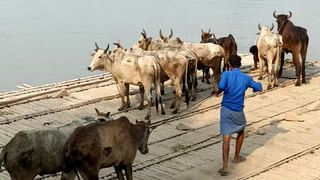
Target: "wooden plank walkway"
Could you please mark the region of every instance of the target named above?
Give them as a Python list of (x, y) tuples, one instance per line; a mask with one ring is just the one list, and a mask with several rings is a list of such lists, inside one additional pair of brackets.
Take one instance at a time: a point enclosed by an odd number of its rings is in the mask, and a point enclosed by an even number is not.
[[(320, 125), (317, 120), (320, 115), (320, 111), (310, 111), (309, 109), (314, 103), (318, 103), (320, 98), (320, 76), (316, 73), (320, 71), (320, 66), (309, 64), (307, 68), (310, 82), (300, 87), (294, 87), (294, 79), (282, 78), (280, 86), (257, 94), (247, 90), (245, 104), (245, 109), (248, 125), (247, 129), (248, 135), (244, 142), (242, 153), (247, 157), (247, 161), (238, 165), (230, 164), (231, 174), (225, 179), (282, 179), (284, 173), (291, 173), (293, 177), (308, 179), (320, 177), (316, 172), (310, 171), (314, 176), (305, 177), (306, 171), (318, 168), (316, 161), (312, 161), (313, 156), (319, 156), (319, 149), (320, 141), (319, 136)], [(149, 153), (145, 155), (138, 154), (134, 166), (134, 179), (217, 179), (221, 178), (216, 172), (221, 166), (221, 138), (219, 134), (219, 118), (221, 97), (210, 96), (212, 85), (200, 83), (197, 101), (191, 103), (188, 108), (182, 102), (181, 111), (178, 115), (171, 115), (169, 107), (174, 97), (171, 86), (167, 87), (164, 99), (166, 115), (158, 115), (152, 108), (152, 126), (156, 127), (149, 139)], [(62, 98), (51, 98), (55, 93), (49, 93), (45, 96), (34, 97), (0, 107), (0, 149), (20, 130), (57, 128), (64, 125), (77, 118), (95, 115), (95, 106), (102, 111), (110, 111), (116, 117), (125, 115), (132, 121), (144, 118), (146, 110), (141, 111), (136, 109), (140, 100), (136, 87), (130, 87), (131, 94), (130, 98), (132, 107), (128, 112), (118, 112), (117, 108), (121, 105), (117, 89), (112, 80), (107, 75), (93, 76), (92, 81), (97, 83), (91, 83), (90, 78), (83, 78), (84, 82), (73, 81), (83, 86), (76, 86), (67, 90), (69, 94)], [(115, 174), (113, 168), (105, 168), (100, 171), (100, 179), (115, 179)], [(284, 121), (287, 113), (295, 113), (304, 120), (304, 122), (290, 121)], [(3, 101), (9, 96), (9, 98), (28, 95), (27, 89), (26, 92), (8, 93), (1, 94)], [(10, 179), (6, 171), (0, 170), (0, 179)], [(50, 175), (36, 178), (45, 179), (60, 179), (59, 174), (55, 176)], [(285, 77), (291, 75), (293, 70), (291, 66), (283, 72)], [(71, 82), (59, 83), (59, 88), (64, 88), (64, 84), (71, 86), (76, 85)], [(53, 85), (47, 85), (40, 88), (50, 91), (50, 87), (57, 88)], [(258, 135), (253, 133), (257, 128), (266, 134)], [(306, 168), (298, 172), (300, 160)], [(183, 131), (176, 128), (182, 125), (190, 128)], [(39, 92), (38, 88), (31, 88), (30, 93)], [(256, 72), (250, 73), (254, 78), (258, 77)], [(274, 173), (280, 175), (273, 178), (269, 178)], [(266, 88), (267, 77), (262, 82)], [(291, 164), (294, 171), (290, 171), (291, 166), (284, 166)], [(234, 141), (232, 141), (232, 148), (234, 148)]]

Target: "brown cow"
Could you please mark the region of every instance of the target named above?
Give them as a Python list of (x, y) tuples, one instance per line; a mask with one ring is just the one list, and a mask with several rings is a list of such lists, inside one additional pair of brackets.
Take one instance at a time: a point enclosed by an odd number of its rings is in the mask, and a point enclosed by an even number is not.
[(7, 170), (10, 175), (11, 179), (16, 180), (32, 180), (38, 175), (52, 174), (57, 173), (62, 170), (63, 164), (62, 157), (63, 148), (66, 142), (75, 129), (80, 126), (86, 125), (91, 122), (100, 121), (105, 121), (110, 120), (110, 113), (101, 113), (96, 109), (97, 113), (97, 117), (87, 117), (73, 120), (71, 123), (59, 128), (54, 128), (43, 130), (36, 130), (20, 131), (4, 146), (2, 151), (0, 155), (0, 170), (2, 163)]
[[(291, 11), (289, 11), (289, 15), (282, 14), (278, 15), (276, 15), (276, 10), (275, 12), (274, 10), (273, 15), (277, 20), (276, 21), (278, 25), (278, 31), (280, 35), (282, 35), (283, 44), (281, 56), (281, 63), (279, 73), (279, 78), (282, 74), (282, 70), (284, 62), (284, 53), (292, 53), (294, 65), (295, 65), (296, 72), (296, 76), (297, 80), (295, 85), (300, 87), (300, 75), (302, 72), (302, 83), (306, 83), (305, 74), (305, 64), (307, 53), (308, 44), (309, 38), (307, 34), (307, 30), (303, 27), (295, 26), (289, 19), (292, 15)], [(302, 61), (301, 64), (300, 65), (299, 56), (301, 53), (301, 57)], [(301, 65), (302, 63), (302, 71), (301, 69)]]
[(208, 43), (208, 42), (220, 45), (221, 46), (222, 46), (225, 52), (224, 64), (223, 71), (227, 70), (225, 69), (229, 70), (228, 61), (230, 55), (237, 55), (237, 45), (233, 35), (230, 34), (226, 37), (222, 37), (217, 39), (214, 34), (215, 33), (210, 33), (210, 28), (208, 32), (203, 32), (205, 31), (201, 30), (202, 32), (201, 39), (202, 37), (201, 43)]
[(75, 171), (79, 172), (82, 177), (87, 180), (98, 180), (99, 169), (114, 166), (116, 172), (119, 179), (124, 179), (122, 170), (125, 170), (127, 180), (132, 180), (132, 165), (135, 159), (138, 148), (142, 155), (148, 153), (148, 148), (147, 144), (150, 132), (150, 121), (146, 122), (141, 122), (137, 121), (136, 124), (131, 124), (127, 117), (123, 116), (115, 120), (103, 122), (99, 122), (77, 128), (72, 134), (66, 143), (64, 148), (63, 155), (64, 165), (61, 179), (74, 179), (75, 175)]

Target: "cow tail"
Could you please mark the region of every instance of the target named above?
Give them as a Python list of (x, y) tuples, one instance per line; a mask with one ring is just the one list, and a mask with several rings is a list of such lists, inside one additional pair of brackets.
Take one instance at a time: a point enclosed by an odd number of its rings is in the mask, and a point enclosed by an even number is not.
[(154, 83), (156, 95), (155, 98), (156, 107), (156, 111), (158, 112), (159, 100), (161, 98), (160, 95), (161, 97), (160, 88), (160, 69), (158, 65), (155, 61), (153, 61), (154, 73)]
[(1, 169), (2, 163), (5, 163), (6, 162), (7, 154), (8, 154), (6, 146), (5, 145), (0, 155), (0, 171)]
[(189, 62), (187, 59), (186, 63), (185, 74), (185, 100), (188, 107), (189, 105), (190, 98), (189, 94), (188, 79), (188, 66)]
[(232, 38), (234, 45), (235, 46), (231, 46), (231, 55), (237, 55), (237, 45), (235, 39), (232, 34), (229, 34), (229, 37)]
[[(302, 56), (302, 60), (305, 61), (306, 59), (307, 51), (309, 40), (308, 36), (306, 31), (305, 30), (305, 34), (302, 34), (306, 37), (302, 37), (302, 53), (301, 51)], [(303, 61), (302, 63), (304, 63)]]

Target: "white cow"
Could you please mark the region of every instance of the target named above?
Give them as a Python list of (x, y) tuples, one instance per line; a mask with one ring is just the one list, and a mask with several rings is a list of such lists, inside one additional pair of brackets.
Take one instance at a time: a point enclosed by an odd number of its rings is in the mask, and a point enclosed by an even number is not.
[[(119, 85), (122, 104), (119, 110), (123, 110), (130, 107), (130, 101), (127, 95), (127, 102), (124, 101), (125, 94), (128, 94), (129, 84), (138, 85), (146, 94), (148, 102), (148, 110), (145, 119), (149, 120), (151, 113), (151, 100), (152, 96), (150, 92), (152, 84), (153, 83), (155, 87), (157, 96), (156, 101), (156, 107), (158, 112), (158, 105), (157, 103), (160, 99), (161, 113), (165, 114), (163, 107), (160, 90), (160, 77), (161, 69), (158, 59), (157, 61), (155, 56), (141, 56), (133, 54), (127, 53), (124, 49), (120, 48), (114, 49), (109, 55), (108, 51), (109, 45), (108, 45), (107, 49), (100, 49), (96, 43), (96, 53), (92, 54), (93, 58), (92, 61), (88, 68), (89, 71), (100, 70), (107, 71), (111, 73)], [(143, 99), (143, 95), (141, 98)]]
[(262, 79), (264, 63), (266, 62), (267, 63), (268, 71), (268, 87), (266, 88), (270, 89), (271, 88), (272, 76), (272, 64), (274, 64), (273, 74), (274, 76), (274, 86), (278, 86), (278, 67), (280, 56), (280, 54), (282, 50), (282, 46), (283, 44), (281, 35), (274, 33), (271, 32), (274, 26), (273, 23), (271, 28), (270, 28), (266, 26), (261, 27), (259, 23), (258, 27), (260, 31), (257, 40), (258, 53), (260, 68), (260, 73), (259, 80), (261, 80)]

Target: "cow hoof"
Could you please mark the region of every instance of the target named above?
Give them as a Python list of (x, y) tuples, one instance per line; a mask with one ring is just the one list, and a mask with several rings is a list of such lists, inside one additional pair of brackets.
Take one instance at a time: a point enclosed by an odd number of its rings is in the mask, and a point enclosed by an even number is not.
[(278, 84), (274, 84), (274, 87), (278, 87), (279, 85)]
[(196, 99), (198, 98), (194, 97), (190, 100), (192, 101), (196, 101)]
[(204, 82), (203, 78), (201, 81), (202, 82)]
[(150, 116), (148, 114), (145, 118), (145, 120), (149, 120), (150, 118)]
[(143, 109), (143, 105), (141, 105), (136, 109), (141, 110)]
[(175, 106), (173, 103), (170, 107), (170, 109), (173, 109)]
[(259, 77), (258, 80), (262, 80), (262, 77)]
[(268, 90), (271, 89), (271, 85), (270, 84), (267, 88)]
[(118, 111), (122, 111), (124, 108), (124, 106), (120, 106), (122, 107), (118, 108)]
[(166, 114), (165, 111), (162, 111), (161, 114), (164, 115)]
[(304, 78), (302, 81), (303, 84), (306, 84), (306, 80)]
[(296, 82), (295, 86), (300, 86), (300, 82)]
[(211, 84), (210, 81), (207, 81), (207, 84)]
[(171, 113), (173, 114), (177, 114), (177, 112), (179, 111), (175, 110)]

